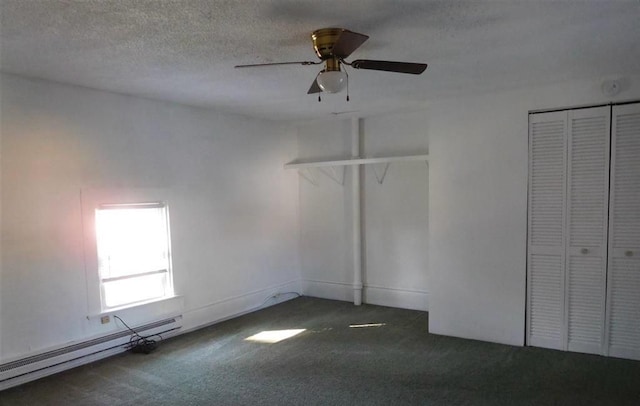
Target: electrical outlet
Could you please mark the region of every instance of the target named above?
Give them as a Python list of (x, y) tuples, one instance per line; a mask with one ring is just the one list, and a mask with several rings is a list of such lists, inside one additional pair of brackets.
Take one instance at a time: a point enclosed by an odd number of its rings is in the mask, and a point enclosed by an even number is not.
[(106, 324), (110, 322), (110, 316), (108, 315), (104, 315), (106, 316), (102, 316), (100, 320), (101, 320), (101, 324)]

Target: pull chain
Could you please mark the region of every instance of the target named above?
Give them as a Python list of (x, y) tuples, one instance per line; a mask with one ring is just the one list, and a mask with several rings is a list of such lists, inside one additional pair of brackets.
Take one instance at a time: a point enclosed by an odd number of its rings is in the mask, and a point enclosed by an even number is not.
[(347, 92), (346, 97), (346, 101), (348, 102), (350, 101), (349, 92), (349, 76), (345, 68), (344, 70), (346, 77), (347, 81), (346, 86)]

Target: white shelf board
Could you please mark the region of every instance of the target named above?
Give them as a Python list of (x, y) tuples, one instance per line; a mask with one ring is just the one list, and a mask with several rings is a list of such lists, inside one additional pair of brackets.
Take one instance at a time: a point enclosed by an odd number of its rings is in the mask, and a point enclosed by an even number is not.
[(330, 166), (345, 166), (354, 165), (373, 164), (382, 163), (399, 162), (422, 161), (428, 161), (428, 155), (397, 156), (387, 157), (363, 158), (349, 158), (340, 160), (326, 161), (319, 161), (305, 162), (293, 161), (284, 165), (284, 169), (299, 169)]

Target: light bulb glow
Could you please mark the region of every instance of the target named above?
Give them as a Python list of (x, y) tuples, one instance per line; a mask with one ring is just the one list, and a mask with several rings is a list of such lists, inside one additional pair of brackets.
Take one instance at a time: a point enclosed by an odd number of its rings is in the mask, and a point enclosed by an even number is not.
[(347, 80), (347, 76), (345, 72), (341, 71), (323, 71), (318, 75), (316, 80), (318, 85), (324, 92), (331, 93), (337, 93), (344, 89), (346, 85)]

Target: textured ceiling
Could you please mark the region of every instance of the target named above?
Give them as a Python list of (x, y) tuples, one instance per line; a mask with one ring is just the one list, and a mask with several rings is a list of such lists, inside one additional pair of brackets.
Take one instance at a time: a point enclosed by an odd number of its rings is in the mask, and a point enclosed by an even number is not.
[[(309, 0), (1, 0), (0, 68), (4, 72), (217, 109), (223, 111), (273, 119), (310, 119), (352, 110), (364, 117), (386, 111), (420, 108), (426, 100), (583, 78), (630, 75), (640, 73), (640, 0), (509, 1)], [(318, 28), (338, 26), (371, 36), (349, 59), (380, 59), (430, 63), (422, 76), (359, 70), (350, 70), (350, 102), (346, 102), (344, 93), (324, 96), (322, 103), (306, 92), (321, 66), (288, 66), (235, 70), (235, 64), (314, 60), (309, 33)]]

